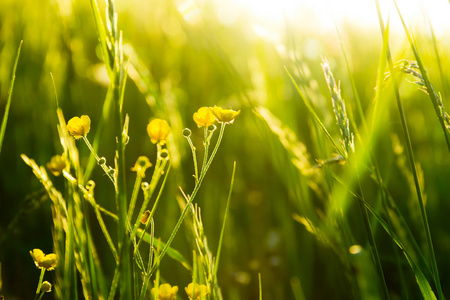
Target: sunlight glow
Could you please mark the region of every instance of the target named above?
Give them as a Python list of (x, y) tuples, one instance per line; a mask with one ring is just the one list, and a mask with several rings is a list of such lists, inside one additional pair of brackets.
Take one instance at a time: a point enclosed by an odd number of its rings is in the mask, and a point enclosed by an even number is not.
[[(218, 4), (218, 18), (225, 25), (234, 23), (240, 14), (245, 15), (248, 21), (261, 27), (272, 28), (276, 27), (283, 28), (286, 24), (299, 26), (305, 30), (326, 31), (334, 30), (336, 24), (349, 24), (364, 28), (378, 28), (378, 19), (374, 0), (286, 0), (216, 0)], [(428, 26), (429, 19), (437, 35), (449, 34), (450, 22), (450, 5), (448, 0), (397, 0), (398, 5), (405, 20), (409, 26)], [(380, 0), (380, 5), (385, 23), (390, 18), (391, 27), (394, 31), (402, 28), (393, 0)]]

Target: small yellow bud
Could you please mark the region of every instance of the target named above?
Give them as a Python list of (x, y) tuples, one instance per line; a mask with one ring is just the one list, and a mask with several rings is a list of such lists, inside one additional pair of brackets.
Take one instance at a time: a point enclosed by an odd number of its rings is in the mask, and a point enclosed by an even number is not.
[(229, 110), (222, 109), (221, 107), (213, 107), (212, 110), (213, 113), (217, 119), (220, 123), (226, 123), (230, 124), (234, 122), (234, 120), (240, 113), (240, 109), (239, 111)]
[(140, 220), (142, 224), (146, 224), (151, 213), (149, 210), (147, 210), (142, 214), (141, 219), (142, 220)]
[(69, 133), (76, 139), (78, 139), (86, 135), (90, 130), (90, 125), (91, 121), (88, 115), (83, 115), (80, 117), (74, 117), (68, 121), (67, 126), (66, 126)]
[[(159, 285), (158, 291), (158, 295), (157, 299), (160, 300), (171, 300), (176, 299), (176, 296), (178, 289), (177, 285), (172, 287), (170, 284), (165, 283), (167, 284), (163, 284)], [(151, 289), (151, 291), (152, 295), (156, 296), (156, 289), (155, 287)]]
[(152, 165), (148, 158), (145, 156), (139, 156), (133, 168), (131, 168), (131, 170), (137, 172), (138, 174), (140, 173), (144, 173), (142, 174), (143, 176), (141, 177), (145, 177), (144, 171), (145, 173), (146, 169), (152, 167)]
[(56, 254), (53, 253), (45, 255), (40, 249), (33, 249), (33, 251), (30, 251), (30, 255), (31, 255), (35, 263), (38, 268), (44, 268), (48, 271), (54, 270), (57, 264), (58, 259), (56, 255)]
[(51, 158), (51, 160), (46, 165), (47, 169), (55, 176), (59, 176), (64, 169), (66, 168), (67, 164), (66, 159), (64, 155), (56, 155)]
[(196, 124), (200, 127), (208, 127), (214, 123), (216, 119), (210, 107), (201, 107), (198, 111), (194, 113), (193, 118)]
[(41, 292), (51, 292), (51, 290), (52, 286), (50, 282), (46, 281), (44, 281), (43, 283), (42, 281), (41, 288)]
[(207, 286), (202, 284), (196, 284), (190, 283), (186, 288), (185, 286), (185, 290), (189, 298), (189, 299), (194, 300), (200, 299), (202, 297), (206, 296), (209, 292)]
[(169, 124), (165, 120), (159, 119), (153, 119), (147, 126), (147, 131), (152, 143), (155, 144), (159, 142), (163, 144), (168, 137), (170, 130)]

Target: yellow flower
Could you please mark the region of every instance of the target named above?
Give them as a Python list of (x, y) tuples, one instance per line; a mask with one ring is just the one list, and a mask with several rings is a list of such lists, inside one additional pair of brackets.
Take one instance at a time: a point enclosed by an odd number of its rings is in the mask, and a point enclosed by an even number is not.
[(185, 290), (190, 300), (191, 299), (196, 300), (201, 298), (202, 297), (206, 296), (209, 292), (207, 286), (206, 286), (202, 284), (195, 284), (195, 289), (193, 283), (190, 283), (186, 288), (185, 286)]
[(80, 117), (74, 117), (68, 121), (67, 125), (67, 129), (70, 134), (76, 139), (78, 139), (86, 135), (90, 130), (90, 125), (91, 121), (88, 115), (83, 115)]
[(56, 254), (53, 253), (45, 255), (42, 250), (38, 249), (33, 249), (33, 251), (30, 251), (30, 255), (31, 255), (35, 263), (38, 268), (44, 268), (49, 271), (54, 270), (55, 266), (56, 268), (58, 258), (57, 258)]
[(222, 109), (221, 107), (215, 107), (211, 109), (213, 110), (212, 111), (215, 116), (220, 123), (227, 123), (229, 124), (233, 123), (234, 119), (240, 114), (240, 109), (239, 111), (229, 110)]
[(36, 266), (40, 266), (38, 264), (39, 262), (45, 255), (42, 250), (38, 249), (33, 249), (33, 251), (30, 251), (30, 255), (31, 255), (36, 265)]
[(46, 281), (44, 281), (43, 283), (42, 281), (41, 288), (41, 292), (51, 292), (51, 290), (52, 286), (50, 282)]
[[(173, 286), (173, 287), (169, 284), (165, 283), (167, 284), (163, 284), (159, 285), (158, 294), (158, 300), (171, 300), (176, 299), (176, 294), (178, 290), (178, 288), (177, 286)], [(152, 295), (156, 295), (156, 289), (155, 287), (151, 289), (151, 291)]]
[(148, 124), (147, 129), (148, 134), (151, 140), (151, 142), (155, 144), (159, 142), (164, 143), (168, 136), (170, 131), (170, 128), (166, 120), (159, 119), (155, 118), (157, 119), (154, 119)]
[(214, 123), (216, 119), (210, 107), (201, 107), (198, 111), (194, 113), (193, 118), (196, 124), (200, 127), (208, 127)]
[(63, 155), (56, 155), (51, 158), (51, 160), (46, 165), (47, 169), (55, 176), (59, 176), (61, 173), (66, 167), (67, 166), (65, 156)]

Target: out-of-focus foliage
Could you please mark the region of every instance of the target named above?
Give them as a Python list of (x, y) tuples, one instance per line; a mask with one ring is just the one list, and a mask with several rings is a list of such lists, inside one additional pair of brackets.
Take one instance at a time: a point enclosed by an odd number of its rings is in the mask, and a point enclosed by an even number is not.
[[(129, 142), (126, 149), (126, 163), (130, 170), (139, 155), (154, 157), (155, 150), (145, 130), (151, 118), (166, 118), (170, 123), (173, 140), (173, 170), (155, 219), (156, 235), (166, 240), (180, 214), (177, 198), (181, 197), (178, 186), (190, 191), (194, 184), (192, 158), (182, 132), (187, 126), (193, 130), (192, 140), (201, 148), (202, 132), (191, 117), (200, 107), (216, 105), (241, 111), (239, 117), (228, 128), (220, 149), (197, 198), (210, 248), (215, 252), (219, 238), (233, 163), (238, 162), (228, 224), (226, 228), (218, 278), (225, 299), (258, 299), (258, 273), (262, 274), (263, 299), (314, 299), (357, 299), (361, 294), (357, 287), (369, 286), (375, 272), (367, 266), (370, 256), (356, 202), (349, 200), (349, 211), (345, 213), (353, 240), (365, 247), (362, 255), (350, 255), (348, 241), (342, 238), (338, 229), (340, 220), (326, 218), (335, 198), (350, 196), (344, 191), (332, 187), (333, 177), (318, 166), (325, 161), (337, 161), (336, 153), (308, 112), (286, 73), (288, 69), (330, 133), (337, 141), (340, 137), (326, 83), (321, 70), (321, 56), (326, 56), (346, 102), (347, 112), (362, 135), (362, 125), (339, 40), (335, 32), (317, 32), (294, 25), (279, 29), (277, 42), (257, 34), (249, 21), (242, 15), (232, 23), (220, 23), (214, 3), (183, 0), (117, 0), (119, 30), (123, 30), (128, 78), (124, 101), (124, 112), (129, 115)], [(102, 112), (108, 84), (89, 1), (51, 0), (1, 0), (0, 5), (0, 112), (4, 110), (13, 62), (20, 40), (24, 41), (16, 78), (12, 104), (0, 161), (0, 293), (9, 298), (31, 298), (38, 273), (29, 256), (29, 249), (38, 248), (52, 253), (50, 201), (30, 170), (19, 157), (23, 153), (44, 165), (62, 151), (58, 138), (56, 107), (52, 75), (61, 107), (67, 120), (74, 116), (89, 115), (91, 119), (90, 135), (94, 136)], [(450, 157), (438, 121), (427, 96), (403, 78), (398, 79), (424, 194), (442, 283), (450, 281), (450, 229), (446, 222), (450, 204), (449, 199)], [(376, 124), (383, 133), (373, 148), (383, 180), (421, 246), (425, 243), (414, 187), (404, 148), (402, 133), (394, 98), (388, 87), (385, 91), (382, 110), (386, 121)], [(364, 113), (369, 114), (374, 104), (377, 71), (383, 40), (377, 31), (343, 25), (340, 30)], [(433, 44), (427, 28), (417, 28), (416, 37), (428, 75), (445, 103), (450, 95), (448, 72), (449, 67), (448, 46), (439, 40)], [(398, 279), (394, 253), (401, 254), (386, 233), (372, 220), (388, 287), (394, 297), (402, 294), (402, 286)], [(161, 264), (161, 276), (173, 285), (184, 287), (193, 280), (187, 270), (167, 257)], [(97, 166), (91, 174), (96, 183), (96, 193), (105, 196), (96, 200), (105, 208), (115, 210), (114, 194), (104, 173)], [(98, 151), (112, 163), (116, 144), (113, 128), (106, 128), (99, 140)], [(192, 232), (181, 229), (172, 246), (187, 257), (191, 256)], [(414, 58), (402, 34), (394, 35), (393, 60)], [(379, 209), (379, 191), (368, 175), (363, 178), (365, 200)], [(402, 266), (411, 298), (421, 297), (413, 275), (405, 260)], [(89, 150), (77, 141), (83, 166), (88, 163)], [(99, 238), (97, 249), (110, 257), (106, 242)], [(330, 163), (330, 168), (340, 175), (346, 165)], [(399, 237), (406, 236), (398, 219), (393, 219)], [(55, 187), (64, 191), (64, 179), (54, 178)], [(93, 235), (101, 237), (101, 231), (95, 222)], [(111, 275), (115, 265), (102, 265)], [(443, 284), (444, 293), (450, 294), (450, 286)], [(437, 44), (440, 62), (433, 46)], [(94, 213), (88, 210), (87, 215), (95, 219)]]

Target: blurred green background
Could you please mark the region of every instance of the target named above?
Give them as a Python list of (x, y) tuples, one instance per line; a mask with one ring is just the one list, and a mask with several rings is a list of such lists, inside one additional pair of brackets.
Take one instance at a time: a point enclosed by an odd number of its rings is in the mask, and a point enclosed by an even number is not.
[[(320, 65), (322, 56), (327, 57), (337, 80), (341, 80), (342, 93), (357, 127), (361, 125), (340, 43), (344, 44), (364, 111), (369, 111), (373, 104), (382, 39), (377, 28), (363, 28), (340, 22), (341, 41), (334, 30), (319, 30), (313, 22), (296, 25), (288, 22), (257, 29), (243, 13), (229, 22), (221, 22), (215, 3), (177, 0), (116, 1), (119, 28), (123, 33), (129, 76), (125, 93), (124, 111), (130, 116), (130, 141), (127, 147), (127, 166), (132, 167), (138, 155), (146, 155), (154, 162), (156, 150), (145, 133), (149, 118), (158, 117), (170, 120), (173, 138), (173, 169), (155, 218), (156, 235), (166, 241), (180, 213), (176, 199), (180, 197), (178, 186), (189, 192), (193, 186), (193, 165), (189, 147), (181, 133), (185, 127), (192, 128), (197, 149), (201, 149), (202, 132), (191, 119), (198, 107), (215, 105), (242, 110), (234, 124), (227, 127), (222, 145), (197, 198), (210, 248), (216, 251), (234, 160), (238, 166), (222, 254), (219, 280), (225, 299), (258, 299), (258, 272), (262, 275), (263, 299), (358, 299), (354, 281), (358, 281), (358, 286), (370, 285), (370, 254), (367, 249), (359, 256), (342, 261), (350, 245), (338, 243), (343, 248), (337, 249), (323, 244), (298, 221), (299, 216), (307, 218), (332, 236), (339, 231), (322, 218), (334, 198), (320, 169), (313, 174), (305, 172), (320, 160), (332, 158), (334, 152), (310, 116), (285, 71), (285, 67), (290, 71), (336, 141), (340, 138), (327, 88)], [(89, 138), (93, 139), (98, 121), (101, 116), (108, 83), (89, 1), (53, 1), (1, 0), (0, 5), (0, 112), (4, 113), (13, 63), (20, 40), (24, 41), (17, 71), (12, 104), (0, 161), (0, 230), (1, 294), (8, 299), (29, 299), (34, 294), (39, 274), (29, 254), (34, 247), (48, 253), (52, 251), (52, 221), (50, 203), (41, 185), (20, 157), (23, 152), (42, 166), (54, 155), (62, 152), (58, 137), (55, 99), (51, 73), (54, 79), (59, 102), (66, 119), (87, 113), (93, 121)], [(420, 166), (432, 234), (444, 292), (450, 296), (450, 229), (448, 221), (449, 201), (450, 156), (429, 98), (412, 84), (403, 81), (401, 91), (417, 162)], [(387, 121), (380, 125), (382, 134), (375, 148), (383, 178), (421, 246), (425, 244), (414, 189), (402, 146), (403, 140), (400, 123), (392, 95), (386, 92), (383, 110)], [(443, 35), (433, 44), (429, 28), (417, 26), (413, 29), (435, 90), (441, 91), (445, 104), (450, 92), (448, 76), (448, 35)], [(394, 252), (401, 256), (388, 236), (373, 222), (388, 285), (393, 299), (403, 299), (394, 259)], [(169, 257), (161, 263), (161, 274), (169, 282), (180, 287), (180, 299), (185, 298), (183, 289), (191, 280), (189, 272)], [(114, 211), (114, 192), (100, 168), (95, 168), (92, 177), (96, 183), (97, 203)], [(93, 220), (93, 228), (107, 278), (111, 281), (114, 263), (97, 223)], [(366, 244), (356, 203), (351, 203), (347, 217), (356, 241), (365, 248)], [(413, 58), (405, 37), (399, 32), (392, 36), (393, 60)], [(181, 229), (172, 245), (191, 261), (193, 239), (188, 229)], [(112, 128), (106, 128), (100, 139), (99, 154), (113, 162), (115, 143)], [(420, 292), (405, 260), (402, 267), (411, 299), (420, 299)], [(373, 183), (366, 179), (364, 189), (369, 202), (376, 203), (378, 193)], [(83, 165), (87, 163), (89, 152), (83, 143), (77, 141)], [(56, 187), (64, 191), (64, 179), (51, 177)], [(345, 166), (336, 165), (333, 169), (339, 173)], [(433, 45), (438, 45), (439, 62)], [(130, 191), (134, 177), (130, 170)]]

